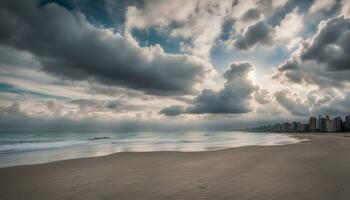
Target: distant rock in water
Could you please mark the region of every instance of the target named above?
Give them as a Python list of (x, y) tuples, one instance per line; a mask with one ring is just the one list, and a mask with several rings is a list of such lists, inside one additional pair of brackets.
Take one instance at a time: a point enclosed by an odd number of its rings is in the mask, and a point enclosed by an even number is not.
[(94, 137), (87, 140), (91, 141), (96, 140), (106, 139), (110, 139), (110, 137)]

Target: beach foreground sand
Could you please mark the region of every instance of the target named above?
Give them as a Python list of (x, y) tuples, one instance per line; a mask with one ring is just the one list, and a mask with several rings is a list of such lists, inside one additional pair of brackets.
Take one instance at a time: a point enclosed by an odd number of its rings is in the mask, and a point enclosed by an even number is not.
[(304, 135), (300, 137), (311, 139), (309, 141), (291, 145), (256, 147), (244, 147), (208, 152), (185, 153), (175, 152), (129, 153), (122, 153), (101, 157), (70, 160), (38, 165), (4, 168), (0, 169), (0, 200), (11, 200), (24, 199), (28, 200), (75, 199), (104, 199), (130, 200), (141, 199), (211, 199), (234, 199), (243, 200), (247, 199), (310, 200), (350, 199), (350, 138), (345, 135)]

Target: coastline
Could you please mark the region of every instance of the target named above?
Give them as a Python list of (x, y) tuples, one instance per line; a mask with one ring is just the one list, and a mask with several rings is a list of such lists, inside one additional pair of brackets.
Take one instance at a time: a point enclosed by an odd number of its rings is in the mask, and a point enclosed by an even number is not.
[(0, 168), (0, 199), (123, 199), (306, 199), (350, 199), (350, 193), (347, 189), (350, 185), (350, 134), (299, 134), (289, 133), (291, 136), (310, 140), (293, 144), (270, 146), (249, 146), (202, 152), (145, 152), (141, 153), (129, 152), (118, 153), (100, 157), (82, 158), (35, 165)]
[[(144, 132), (134, 133), (127, 134), (121, 137), (121, 134), (106, 133), (100, 134), (99, 133), (68, 135), (60, 134), (59, 137), (54, 134), (48, 133), (39, 136), (31, 134), (20, 137), (21, 139), (14, 137), (17, 134), (8, 135), (14, 139), (2, 139), (7, 136), (2, 135), (0, 147), (0, 168), (18, 166), (49, 163), (52, 162), (72, 159), (103, 156), (121, 152), (148, 152), (171, 151), (187, 152), (204, 151), (208, 151), (231, 148), (242, 146), (277, 145), (293, 143), (301, 141), (286, 134), (264, 133), (233, 132), (198, 132), (180, 133), (174, 132), (165, 134)], [(29, 136), (33, 138), (28, 141)]]

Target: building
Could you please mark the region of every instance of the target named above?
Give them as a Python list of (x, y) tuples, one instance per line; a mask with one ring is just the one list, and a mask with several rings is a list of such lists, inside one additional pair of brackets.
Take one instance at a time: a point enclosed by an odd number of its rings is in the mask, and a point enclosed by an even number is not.
[[(290, 131), (296, 131), (297, 129), (298, 122), (294, 121), (295, 122), (292, 122), (290, 129)], [(299, 123), (300, 123), (300, 122), (299, 121)]]
[(319, 131), (322, 132), (326, 132), (327, 131), (326, 126), (326, 119), (321, 117), (321, 115), (319, 115), (318, 123), (319, 125)]
[(316, 118), (312, 116), (312, 117), (309, 118), (309, 127), (310, 131), (316, 131), (317, 129), (317, 122), (316, 124), (317, 120)]
[(333, 119), (333, 130), (334, 132), (338, 132), (342, 131), (342, 123), (343, 125), (342, 120), (340, 116)]
[(305, 123), (307, 124), (304, 124), (300, 122), (298, 122), (297, 125), (297, 131), (300, 132), (305, 132), (309, 131), (309, 124)]
[(249, 129), (249, 130), (254, 131), (263, 131), (286, 132), (310, 132), (308, 131), (315, 132), (319, 131), (322, 132), (335, 132), (350, 131), (350, 115), (346, 116), (344, 121), (341, 116), (338, 116), (333, 119), (331, 119), (327, 114), (324, 118), (322, 115), (319, 115), (318, 118), (311, 116), (309, 119), (309, 123), (302, 123), (297, 121), (291, 122), (278, 123), (274, 124), (266, 125)]
[(345, 117), (345, 130), (349, 131), (350, 129), (350, 115), (349, 115)]
[(326, 118), (326, 132), (333, 132), (333, 120), (329, 119), (327, 120)]
[(326, 116), (326, 120), (325, 118), (326, 122), (326, 132), (334, 132), (334, 129), (333, 120), (331, 119), (330, 118), (327, 114)]
[(302, 125), (300, 121), (299, 123), (298, 121), (296, 130), (299, 132), (303, 131), (302, 130)]
[(283, 122), (281, 129), (283, 131), (290, 131), (291, 129), (291, 124), (288, 122), (284, 123)]
[(272, 131), (281, 131), (281, 126), (278, 122), (277, 124), (273, 125), (272, 129), (274, 130)]
[(301, 124), (300, 132), (301, 130), (301, 132), (305, 132), (309, 131), (309, 124)]

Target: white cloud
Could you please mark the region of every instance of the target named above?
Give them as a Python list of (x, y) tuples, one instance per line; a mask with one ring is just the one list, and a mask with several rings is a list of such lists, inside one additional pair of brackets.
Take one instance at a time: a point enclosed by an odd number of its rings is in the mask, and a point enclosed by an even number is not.
[(287, 49), (291, 49), (297, 45), (302, 39), (299, 35), (303, 28), (304, 27), (303, 16), (299, 14), (297, 9), (294, 9), (291, 13), (287, 14), (280, 23), (279, 25), (274, 28), (276, 41), (277, 41), (282, 44), (287, 44)]
[[(183, 49), (185, 52), (193, 54), (209, 60), (209, 54), (213, 44), (218, 37), (220, 36), (225, 17), (231, 13), (232, 9), (233, 0), (226, 0), (218, 1), (208, 0), (176, 1), (159, 0), (155, 1), (146, 1), (144, 7), (140, 8), (133, 7), (129, 7), (127, 11), (127, 19), (126, 26), (129, 31), (134, 28), (143, 29), (153, 26), (160, 28), (160, 30), (169, 31), (171, 37), (177, 37), (191, 41), (187, 44), (183, 44)], [(176, 22), (177, 26), (168, 30), (169, 26), (172, 22)]]
[(309, 113), (309, 105), (305, 102), (304, 102), (295, 95), (297, 94), (292, 94), (290, 90), (282, 90), (284, 91), (279, 91), (274, 94), (277, 102), (283, 107), (287, 110), (293, 115), (302, 116), (307, 116)]
[(272, 4), (273, 8), (279, 8), (283, 6), (287, 3), (288, 0), (272, 0)]
[(350, 1), (348, 0), (342, 0), (341, 3), (342, 7), (341, 12), (342, 15), (346, 17), (350, 17)]
[(313, 14), (324, 10), (328, 10), (330, 9), (335, 5), (336, 1), (334, 0), (316, 0), (310, 8), (309, 11), (312, 15)]
[(134, 6), (127, 7), (126, 18), (127, 18), (126, 22), (126, 26), (128, 30), (134, 28), (143, 29), (152, 26), (164, 27), (169, 25), (173, 21), (182, 22), (186, 20), (194, 11), (197, 5), (197, 1), (179, 1), (177, 0), (173, 1), (159, 0), (154, 1), (148, 1), (144, 2), (144, 8), (138, 8)]

